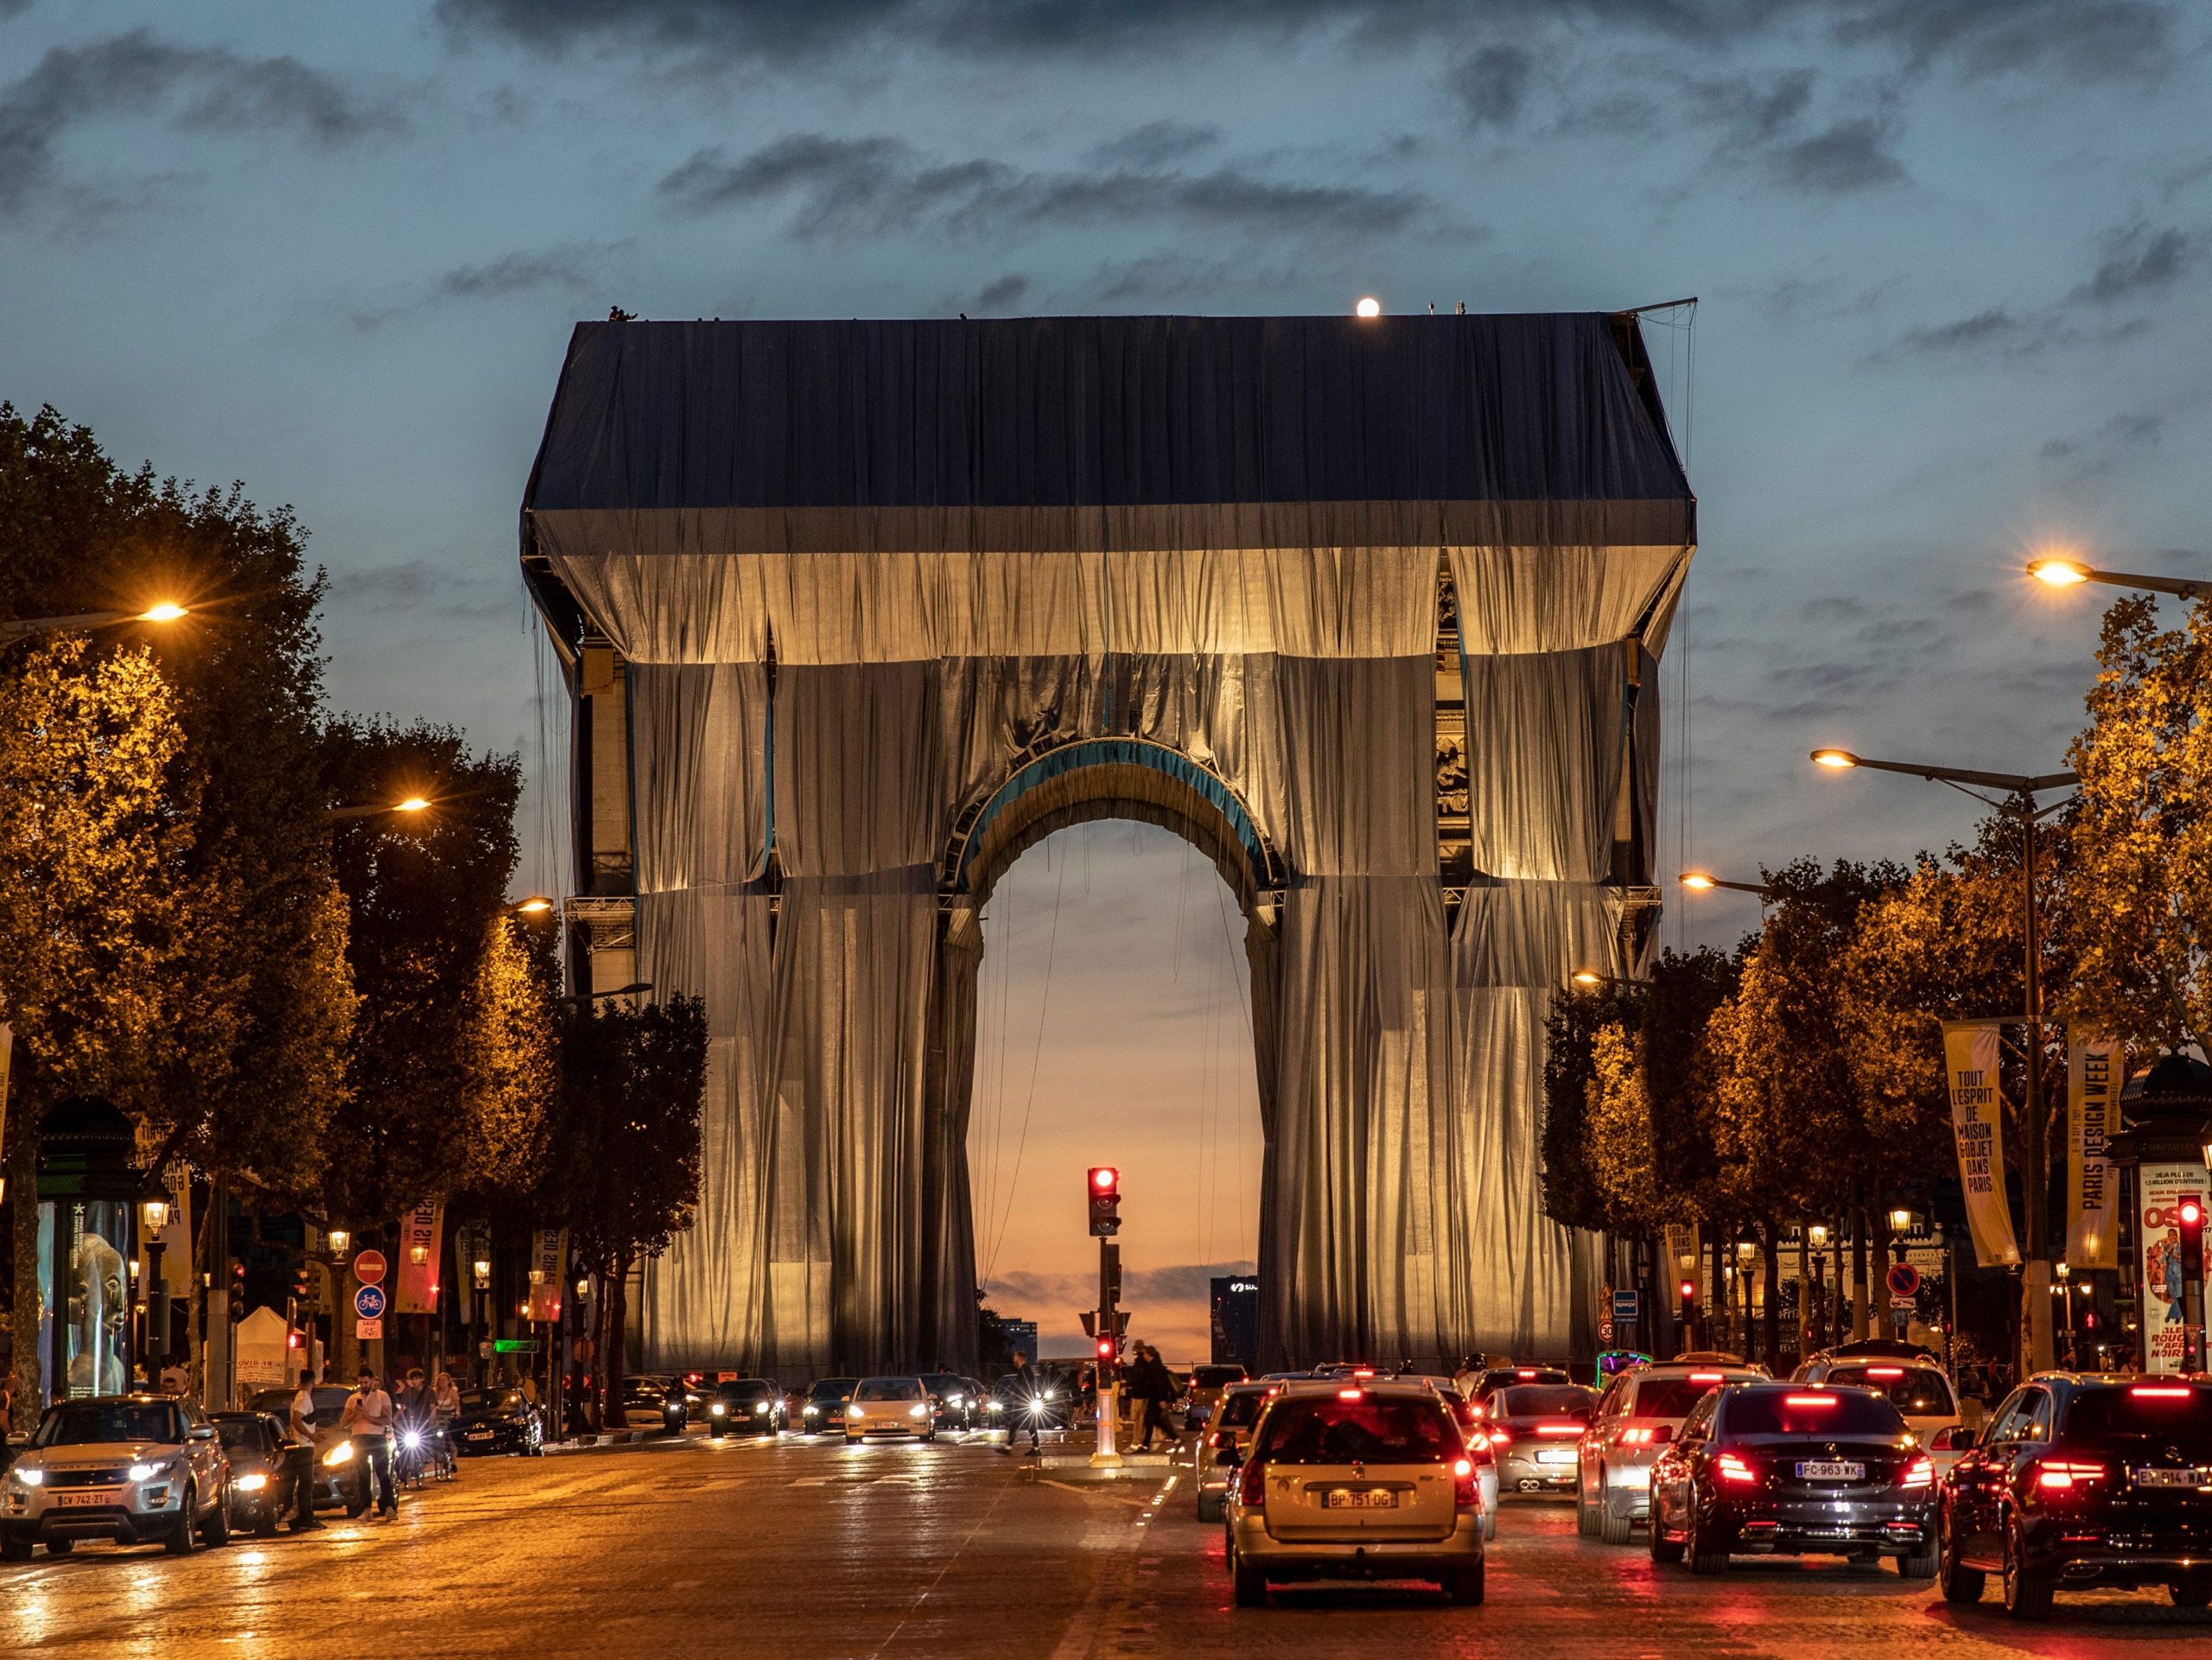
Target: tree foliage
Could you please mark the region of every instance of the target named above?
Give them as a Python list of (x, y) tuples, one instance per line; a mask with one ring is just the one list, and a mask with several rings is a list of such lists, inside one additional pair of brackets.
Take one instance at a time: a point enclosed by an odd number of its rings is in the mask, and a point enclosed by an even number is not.
[(1632, 1030), (1641, 1014), (1641, 999), (1634, 987), (1610, 983), (1589, 989), (1563, 989), (1554, 997), (1545, 1022), (1544, 1103), (1541, 1142), (1545, 1214), (1561, 1225), (1601, 1231), (1613, 1225), (1592, 1165), (1587, 1121), (1591, 1088), (1595, 1077), (1595, 1044), (1599, 1033), (1610, 1026)]

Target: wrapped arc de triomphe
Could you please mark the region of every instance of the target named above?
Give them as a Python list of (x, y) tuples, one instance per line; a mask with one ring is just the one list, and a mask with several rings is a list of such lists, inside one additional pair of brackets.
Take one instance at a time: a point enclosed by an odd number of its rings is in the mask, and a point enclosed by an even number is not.
[(966, 1145), (984, 900), (1014, 856), (1047, 833), (1091, 818), (1129, 816), (1179, 830), (1211, 857), (1243, 908), (1265, 1154), (1259, 1254), (1263, 1352), (1270, 1361), (1584, 1352), (1595, 1329), (1596, 1242), (1550, 1223), (1539, 1194), (1544, 1012), (1574, 969), (1637, 973), (1655, 915), (1659, 657), (1694, 542), (1694, 511), (1633, 317), (1578, 315), (1357, 318), (1149, 318), (582, 324), (573, 335), (523, 510), (523, 564), (576, 697), (575, 967), (589, 991), (638, 983), (704, 998), (712, 1040), (698, 1222), (648, 1269), (637, 1307), (639, 1364), (725, 1364), (791, 1377), (975, 1360), (974, 1250)]

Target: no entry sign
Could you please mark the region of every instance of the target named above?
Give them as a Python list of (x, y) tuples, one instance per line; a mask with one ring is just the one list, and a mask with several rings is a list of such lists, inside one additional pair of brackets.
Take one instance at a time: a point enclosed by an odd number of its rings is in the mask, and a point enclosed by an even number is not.
[(363, 1286), (376, 1286), (383, 1281), (387, 1272), (386, 1260), (380, 1252), (370, 1248), (358, 1254), (353, 1264), (355, 1277)]

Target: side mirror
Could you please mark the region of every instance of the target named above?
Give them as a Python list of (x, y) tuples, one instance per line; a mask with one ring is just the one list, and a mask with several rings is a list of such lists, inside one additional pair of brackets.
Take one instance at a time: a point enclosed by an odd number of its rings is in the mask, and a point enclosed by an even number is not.
[(198, 1442), (212, 1441), (217, 1438), (217, 1430), (211, 1425), (200, 1425), (188, 1428), (188, 1439), (192, 1441)]
[(10, 1432), (6, 1436), (6, 1445), (11, 1447), (22, 1447), (29, 1445), (31, 1440), (31, 1432)]
[(1948, 1426), (1936, 1432), (1929, 1442), (1931, 1451), (1946, 1452), (1961, 1452), (1971, 1448), (1979, 1443), (1980, 1434), (1977, 1429), (1961, 1423)]

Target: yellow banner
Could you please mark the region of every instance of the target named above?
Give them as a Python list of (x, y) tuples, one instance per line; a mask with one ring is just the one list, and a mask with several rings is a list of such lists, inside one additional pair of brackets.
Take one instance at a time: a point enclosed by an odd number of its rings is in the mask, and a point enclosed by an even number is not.
[(443, 1205), (440, 1200), (418, 1205), (399, 1218), (397, 1258), (392, 1265), (392, 1311), (397, 1314), (427, 1314), (437, 1312), (440, 1287), (440, 1244)]
[(2119, 1267), (2117, 1180), (2107, 1158), (2107, 1138), (2120, 1129), (2120, 1099), (2126, 1071), (2123, 1047), (2110, 1039), (2082, 1040), (2069, 1040), (2068, 1116), (2069, 1181), (2069, 1225), (2066, 1260), (2075, 1269), (2111, 1269)]
[(1978, 1263), (1983, 1267), (2016, 1265), (2022, 1260), (2009, 1214), (2002, 1149), (2003, 1100), (1999, 1079), (2000, 1034), (1997, 1022), (1945, 1022), (1943, 1038), (1958, 1165)]
[(539, 1229), (532, 1231), (528, 1318), (534, 1321), (553, 1321), (560, 1318), (566, 1266), (567, 1233), (566, 1229)]

